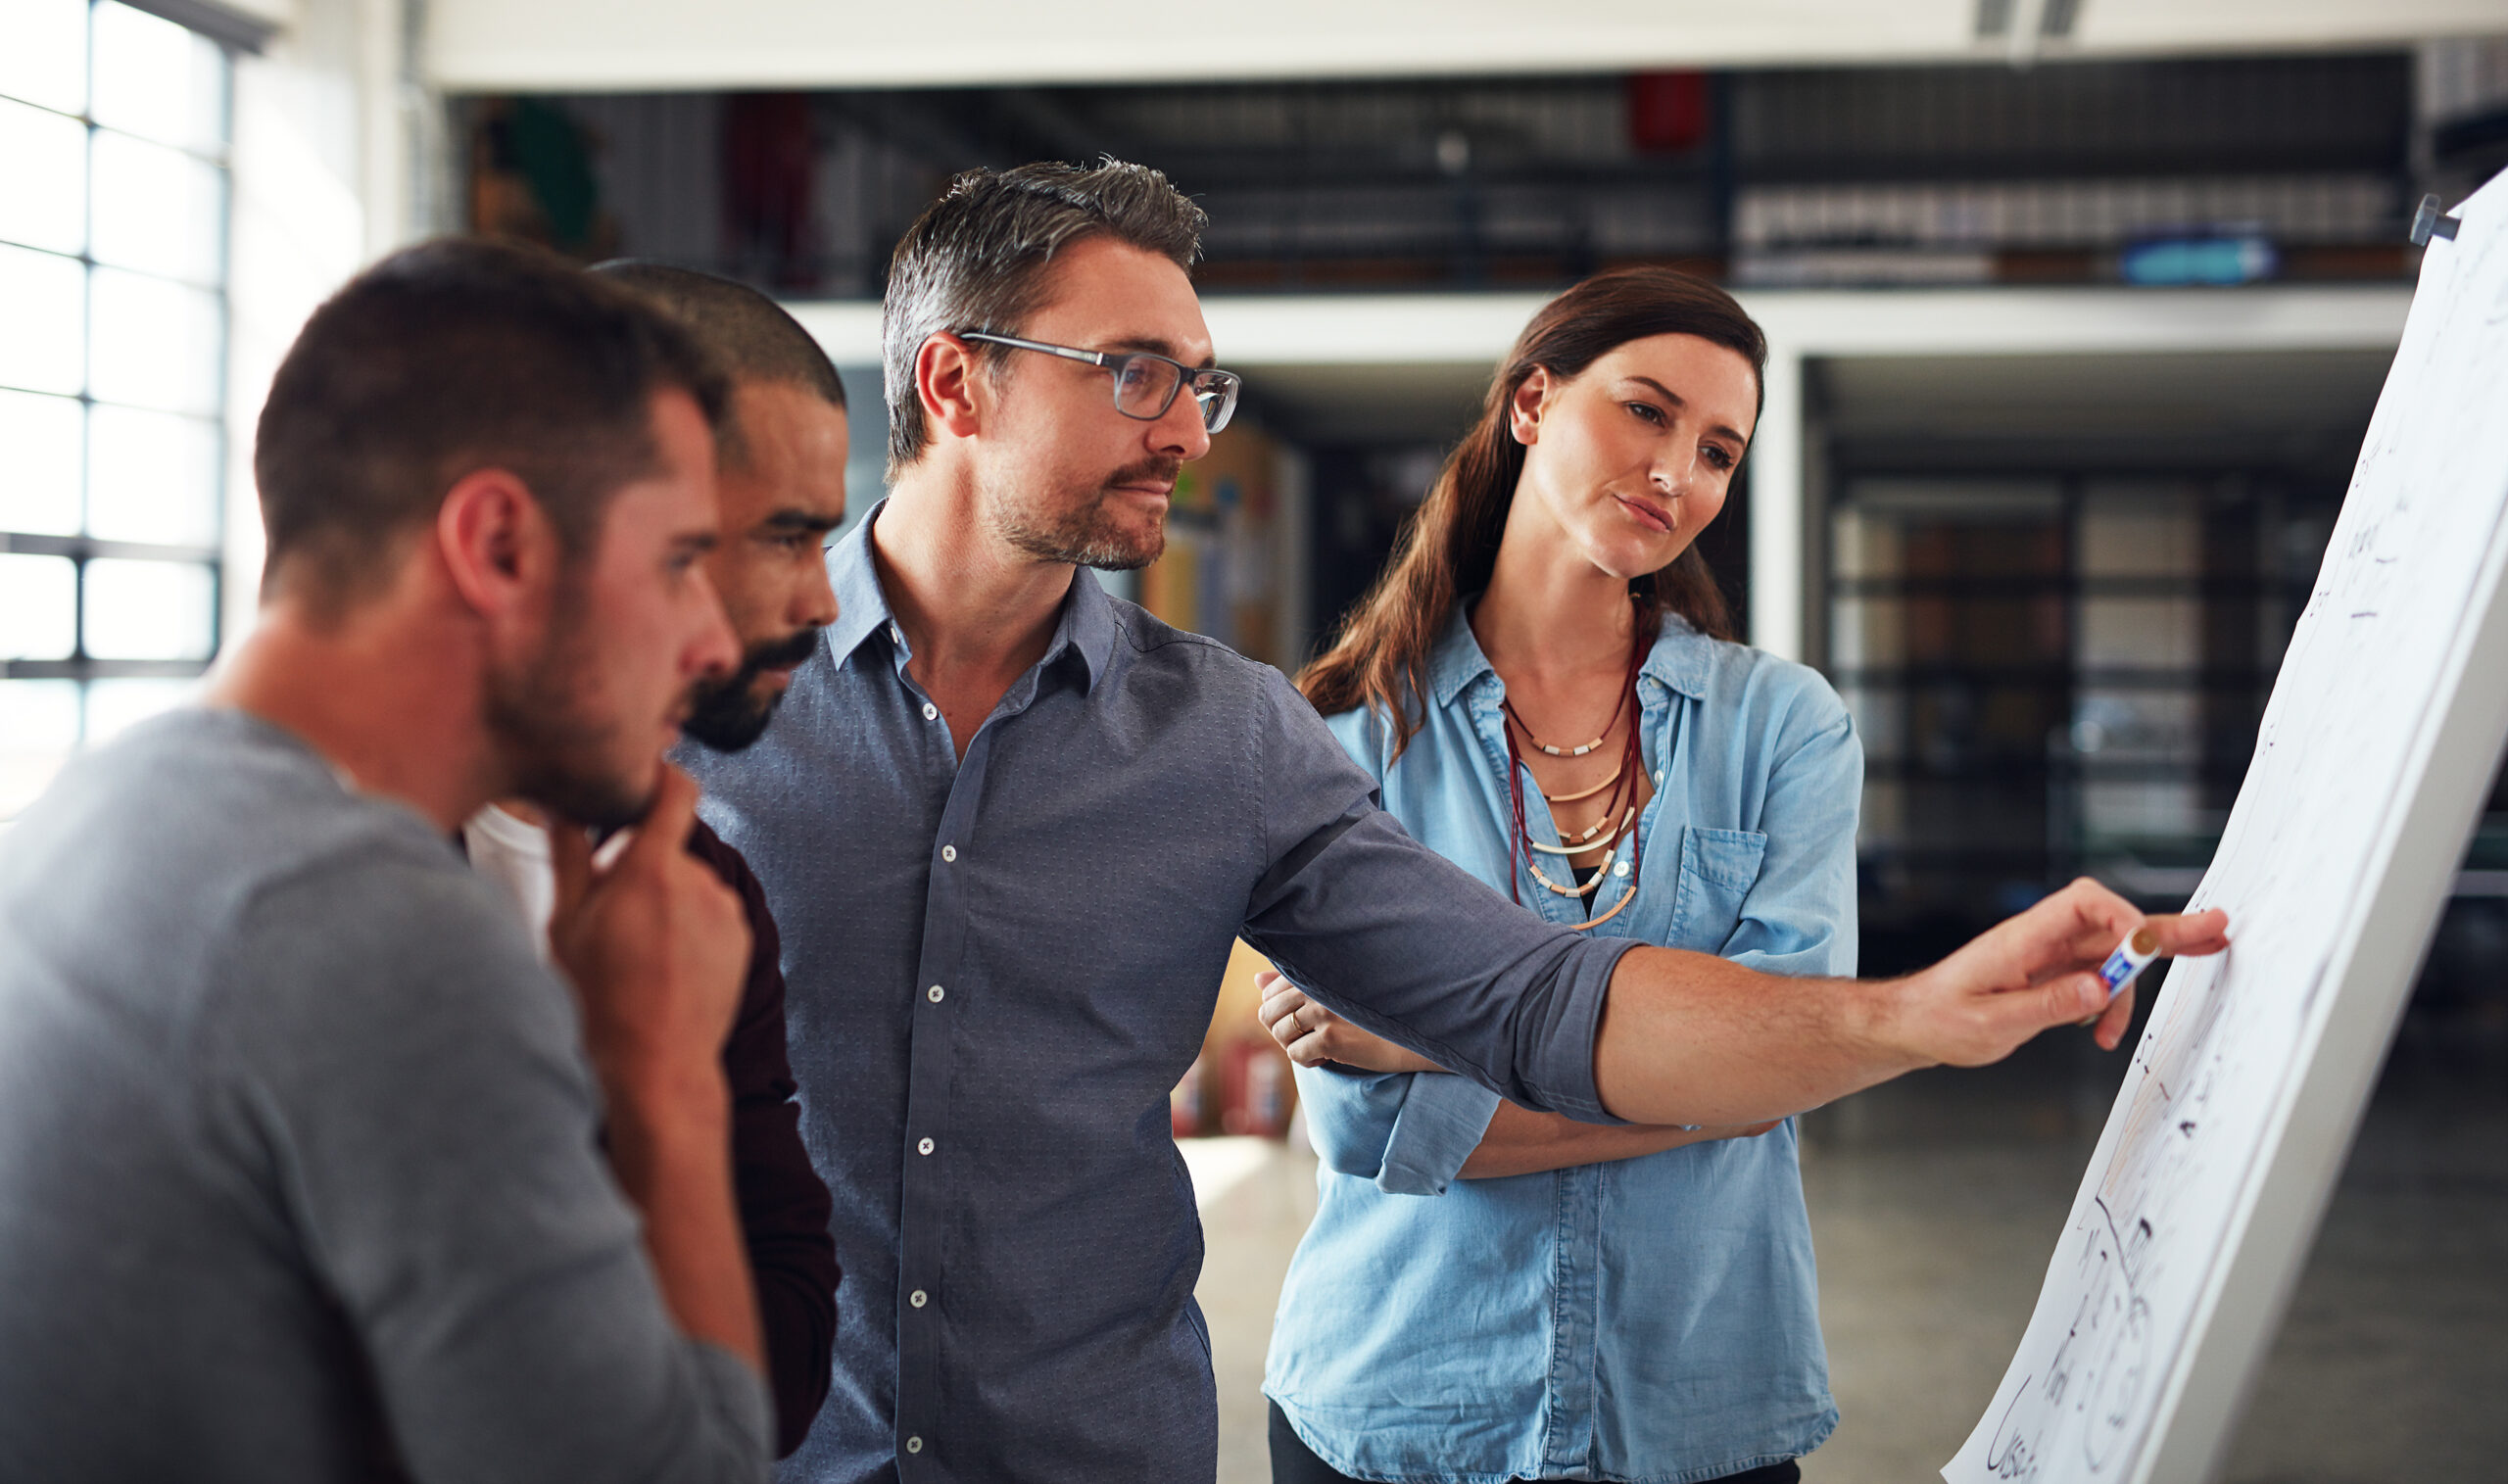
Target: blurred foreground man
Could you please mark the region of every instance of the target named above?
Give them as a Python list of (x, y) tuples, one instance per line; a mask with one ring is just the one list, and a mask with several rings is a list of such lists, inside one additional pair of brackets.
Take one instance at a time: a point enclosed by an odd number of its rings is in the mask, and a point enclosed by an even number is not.
[[(660, 761), (699, 684), (731, 673), (739, 652), (700, 564), (716, 541), (713, 434), (726, 390), (706, 356), (668, 316), (550, 258), (449, 241), (386, 259), (317, 310), (279, 369), (260, 425), (255, 466), (269, 539), (262, 619), (198, 706), (164, 717), (72, 764), (0, 850), (0, 1473), (34, 1480), (754, 1480), (765, 1473), (770, 1427), (754, 1304), (734, 1207), (723, 1046), (749, 945), (735, 896), (684, 850), (695, 790)], [(552, 942), (575, 993), (541, 966), (517, 920), (449, 843), (460, 820), (503, 793), (593, 827), (644, 826), (621, 855), (598, 868), (582, 831), (560, 832)]]
[[(731, 378), (730, 406), (716, 432), (721, 539), (704, 559), (705, 574), (729, 616), (744, 656), (737, 671), (701, 686), (683, 729), (692, 741), (715, 751), (736, 752), (762, 734), (795, 667), (807, 658), (836, 610), (821, 553), (825, 538), (844, 518), (847, 430), (843, 384), (823, 351), (801, 326), (764, 295), (725, 278), (661, 264), (622, 262), (593, 271), (663, 310), (698, 335)], [(744, 859), (700, 822), (685, 842), (740, 898), (752, 939), (742, 998), (721, 1056), (733, 1098), (732, 1151), (742, 1230), (757, 1292), (780, 1456), (797, 1448), (827, 1393), (840, 1274), (829, 1230), (830, 1200), (800, 1139), (789, 1060), (779, 934), (759, 885)], [(556, 887), (543, 815), (526, 800), (505, 799), (474, 814), (462, 828), (463, 846), (472, 863), (506, 888), (544, 942)]]
[[(1188, 1483), (1215, 1475), (1215, 1409), (1207, 1334), (1191, 1296), (1202, 1250), (1192, 1192), (1171, 1139), (1167, 1095), (1199, 1049), (1232, 939), (1242, 934), (1328, 1008), (1525, 1106), (1599, 1122), (1740, 1125), (1785, 1117), (1923, 1064), (1993, 1061), (2040, 1029), (2098, 1016), (2111, 1045), (2131, 1006), (2109, 1006), (2091, 970), (2142, 917), (2116, 896), (2081, 883), (1918, 977), (1875, 983), (1763, 976), (1712, 956), (1588, 938), (1519, 910), (1399, 830), (1315, 711), (1278, 673), (1107, 597), (1086, 568), (1138, 568), (1159, 556), (1172, 487), (1234, 405), (1188, 278), (1203, 215), (1152, 170), (1113, 163), (967, 174), (907, 232), (891, 266), (885, 319), (892, 494), (829, 556), (842, 614), (795, 682), (780, 725), (741, 755), (681, 754), (705, 783), (707, 818), (755, 864), (783, 929), (806, 1137), (834, 1192), (838, 1249), (849, 1276), (830, 1399), (788, 1479)], [(2217, 948), (2222, 921), (2153, 919), (2170, 949)]]

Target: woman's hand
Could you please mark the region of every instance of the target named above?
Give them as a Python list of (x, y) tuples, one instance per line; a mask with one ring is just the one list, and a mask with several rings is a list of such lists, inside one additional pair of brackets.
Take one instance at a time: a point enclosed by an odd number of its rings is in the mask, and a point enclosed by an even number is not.
[(1278, 972), (1266, 970), (1257, 976), (1256, 986), (1263, 997), (1256, 1014), (1272, 1036), (1296, 1064), (1312, 1067), (1334, 1063), (1365, 1071), (1383, 1073), (1441, 1072), (1445, 1070), (1427, 1059), (1357, 1028), (1311, 999)]

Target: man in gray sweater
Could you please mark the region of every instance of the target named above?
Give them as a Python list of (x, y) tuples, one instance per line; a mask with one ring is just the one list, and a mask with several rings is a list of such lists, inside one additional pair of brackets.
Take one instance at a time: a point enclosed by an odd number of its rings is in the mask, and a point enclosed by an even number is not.
[[(211, 686), (208, 704), (161, 718), (72, 765), (0, 846), (0, 1476), (30, 1479), (592, 1481), (763, 1478), (770, 1432), (756, 1316), (733, 1202), (722, 1047), (748, 947), (738, 900), (684, 849), (696, 793), (660, 761), (696, 686), (730, 673), (739, 649), (699, 563), (716, 533), (713, 434), (725, 388), (701, 352), (663, 314), (552, 259), (469, 242), (404, 252), (361, 276), (314, 314), (275, 377), (255, 458), (269, 542), (262, 620)], [(598, 828), (643, 823), (622, 850), (596, 858), (583, 830), (553, 831), (558, 881), (552, 951), (574, 990), (540, 965), (521, 926), (449, 843), (458, 822), (502, 793)]]

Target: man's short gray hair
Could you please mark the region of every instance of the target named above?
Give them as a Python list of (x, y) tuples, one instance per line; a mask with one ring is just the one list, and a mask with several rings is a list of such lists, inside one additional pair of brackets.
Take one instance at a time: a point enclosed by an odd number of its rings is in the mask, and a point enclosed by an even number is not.
[[(914, 380), (919, 348), (935, 332), (980, 330), (1000, 334), (1020, 334), (1025, 319), (1044, 305), (1044, 277), (1058, 252), (1076, 242), (1106, 235), (1189, 268), (1196, 260), (1207, 215), (1156, 170), (1107, 158), (1093, 167), (1042, 162), (1003, 170), (976, 169), (957, 175), (943, 195), (908, 228), (892, 256), (885, 300), (883, 333), (891, 482), (919, 458), (930, 438)], [(989, 362), (997, 366), (1008, 348), (984, 346)]]

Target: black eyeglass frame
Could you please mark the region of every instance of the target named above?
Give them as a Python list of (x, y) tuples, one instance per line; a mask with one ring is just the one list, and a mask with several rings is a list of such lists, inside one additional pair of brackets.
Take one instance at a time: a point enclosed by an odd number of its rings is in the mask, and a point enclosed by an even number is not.
[[(1101, 352), (1034, 341), (987, 332), (970, 330), (957, 332), (959, 339), (1031, 351), (1095, 365), (1113, 372), (1116, 411), (1130, 418), (1153, 422), (1165, 416), (1179, 394), (1191, 384), (1197, 405), (1202, 408), (1205, 431), (1216, 435), (1228, 425), (1237, 402), (1243, 379), (1235, 373), (1211, 367), (1190, 367), (1169, 357), (1147, 352)], [(1155, 412), (1142, 413), (1130, 410), (1121, 404), (1121, 390), (1126, 368), (1133, 361), (1152, 361), (1172, 367), (1178, 374), (1168, 394)], [(1218, 398), (1215, 411), (1209, 398)]]

